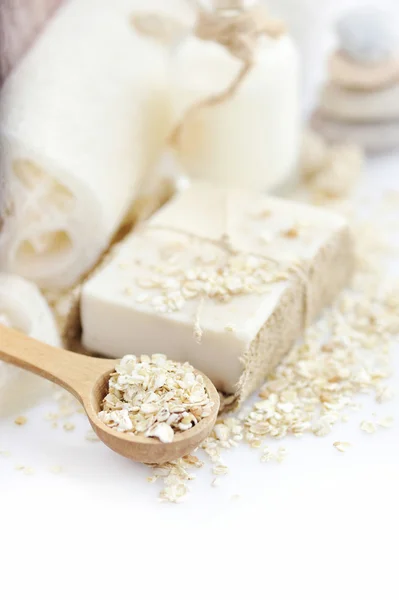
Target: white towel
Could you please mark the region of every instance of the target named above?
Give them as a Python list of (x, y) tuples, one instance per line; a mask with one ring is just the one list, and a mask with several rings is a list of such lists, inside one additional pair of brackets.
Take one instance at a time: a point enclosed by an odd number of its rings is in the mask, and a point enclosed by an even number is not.
[(167, 79), (168, 47), (136, 32), (129, 21), (135, 11), (163, 9), (180, 18), (184, 13), (184, 0), (87, 0), (69, 0), (56, 13), (28, 53), (8, 78), (2, 91), (0, 123), (2, 202), (0, 213), (3, 223), (0, 235), (0, 268), (20, 274), (47, 288), (65, 288), (75, 283), (96, 261), (109, 242), (135, 198), (139, 185), (158, 157), (171, 127)]
[[(60, 346), (60, 339), (53, 315), (47, 303), (35, 285), (16, 275), (0, 273), (0, 324), (13, 327), (32, 337), (54, 346)], [(52, 389), (53, 385), (44, 379), (0, 361), (0, 417), (12, 414), (17, 414), (35, 402)]]

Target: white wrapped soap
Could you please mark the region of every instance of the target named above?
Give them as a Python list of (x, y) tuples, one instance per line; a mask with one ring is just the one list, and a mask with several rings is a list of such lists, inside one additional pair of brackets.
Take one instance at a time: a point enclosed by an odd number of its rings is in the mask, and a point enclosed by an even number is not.
[(298, 338), (308, 322), (313, 320), (347, 282), (353, 267), (352, 239), (345, 219), (320, 208), (249, 192), (197, 183), (173, 199), (141, 228), (133, 232), (115, 251), (109, 262), (83, 285), (80, 311), (83, 346), (94, 352), (115, 357), (129, 353), (138, 354), (165, 353), (174, 360), (188, 361), (208, 375), (220, 390), (242, 401), (257, 388)]
[[(239, 186), (258, 191), (268, 191), (282, 185), (292, 174), (296, 165), (300, 140), (299, 63), (298, 53), (290, 36), (286, 32), (277, 33), (274, 20), (269, 22), (263, 13), (254, 14), (253, 22), (249, 22), (246, 10), (222, 10), (200, 17), (193, 35), (187, 36), (175, 50), (171, 67), (172, 100), (175, 123), (181, 125), (177, 136), (172, 140), (178, 160), (186, 175), (194, 179), (198, 178), (224, 185)], [(247, 59), (252, 64), (236, 88), (219, 101), (214, 99), (226, 91), (237, 78)]]

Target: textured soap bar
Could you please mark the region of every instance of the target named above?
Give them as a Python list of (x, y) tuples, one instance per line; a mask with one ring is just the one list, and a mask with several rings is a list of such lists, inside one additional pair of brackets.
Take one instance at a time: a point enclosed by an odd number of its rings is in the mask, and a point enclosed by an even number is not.
[(187, 360), (208, 375), (219, 389), (235, 399), (244, 399), (257, 388), (297, 339), (307, 322), (312, 320), (348, 280), (353, 266), (352, 240), (345, 219), (318, 208), (246, 192), (198, 184), (178, 195), (140, 230), (133, 233), (118, 247), (109, 263), (82, 287), (81, 316), (84, 346), (94, 352), (116, 357), (127, 353), (148, 354), (161, 351), (176, 360)]

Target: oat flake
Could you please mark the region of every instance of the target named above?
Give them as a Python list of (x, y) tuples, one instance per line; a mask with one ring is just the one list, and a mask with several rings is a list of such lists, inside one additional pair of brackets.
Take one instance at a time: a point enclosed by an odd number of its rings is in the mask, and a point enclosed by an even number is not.
[(376, 432), (376, 425), (371, 421), (363, 420), (361, 423), (360, 428), (364, 431), (371, 434)]
[(352, 445), (348, 442), (344, 442), (336, 441), (338, 442), (334, 442), (333, 445), (338, 451), (343, 453), (350, 449)]
[(389, 428), (393, 426), (394, 422), (394, 418), (391, 416), (383, 418), (382, 418), (377, 421), (377, 425), (384, 428)]

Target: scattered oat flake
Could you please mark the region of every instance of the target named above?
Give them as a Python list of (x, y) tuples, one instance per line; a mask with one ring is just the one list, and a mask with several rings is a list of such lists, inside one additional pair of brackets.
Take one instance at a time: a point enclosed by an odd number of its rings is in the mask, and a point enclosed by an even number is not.
[(371, 421), (363, 420), (360, 425), (360, 428), (364, 431), (371, 434), (371, 433), (375, 433), (377, 428), (376, 427), (375, 423), (374, 423)]
[(34, 473), (34, 469), (30, 467), (22, 465), (18, 465), (14, 468), (17, 470), (23, 472), (23, 474), (27, 475), (31, 475)]
[(258, 438), (255, 438), (249, 442), (250, 447), (256, 449), (260, 448), (262, 445), (262, 440)]
[(227, 466), (222, 464), (218, 464), (214, 466), (212, 472), (216, 475), (223, 475), (227, 474), (229, 470)]
[(334, 442), (333, 445), (338, 451), (343, 453), (345, 452), (352, 447), (352, 444), (348, 442), (344, 442), (336, 441), (338, 442)]
[(75, 429), (75, 425), (74, 424), (70, 422), (66, 422), (65, 424), (64, 422), (63, 429), (66, 431), (73, 431)]
[(394, 423), (394, 419), (392, 416), (388, 416), (380, 419), (377, 421), (377, 425), (384, 428), (388, 428), (392, 427)]
[(9, 451), (5, 450), (0, 450), (0, 456), (7, 457), (11, 456), (11, 453)]
[(195, 466), (196, 468), (200, 468), (205, 464), (199, 458), (194, 455), (185, 455), (182, 460), (186, 463), (191, 466)]
[(221, 441), (226, 441), (230, 438), (230, 433), (229, 429), (226, 425), (222, 424), (217, 424), (214, 426), (214, 430), (213, 430), (215, 434), (217, 439)]
[(376, 401), (381, 404), (391, 400), (393, 399), (394, 394), (392, 389), (387, 387), (385, 387), (377, 391), (376, 397)]
[(286, 448), (285, 447), (282, 447), (278, 448), (276, 457), (278, 462), (280, 463), (284, 461), (287, 456), (288, 453)]
[(86, 440), (92, 442), (96, 442), (100, 441), (99, 437), (97, 435), (93, 430), (90, 430), (86, 433), (85, 438)]
[(212, 487), (220, 487), (221, 482), (220, 479), (216, 478), (214, 478), (211, 483)]
[(64, 470), (62, 466), (58, 465), (54, 465), (49, 468), (49, 471), (54, 474), (60, 474)]
[(170, 483), (168, 481), (164, 489), (160, 493), (160, 500), (174, 503), (178, 503), (183, 501), (187, 495), (188, 489), (185, 483), (182, 483), (178, 480), (174, 481)]
[(240, 499), (242, 497), (238, 494), (235, 494), (231, 496), (231, 500), (236, 501)]
[(261, 456), (260, 461), (263, 462), (269, 462), (273, 459), (275, 458), (275, 454), (272, 452), (270, 448), (266, 446), (263, 450)]
[(60, 417), (61, 416), (57, 413), (56, 413), (51, 412), (46, 414), (45, 419), (50, 421), (54, 421)]
[(27, 417), (23, 416), (19, 416), (15, 418), (14, 423), (17, 425), (21, 426), (27, 423)]

